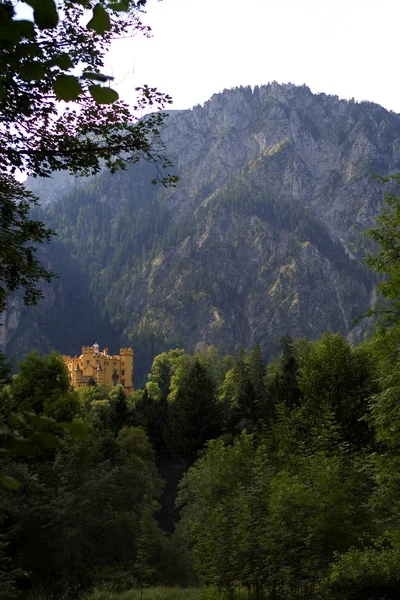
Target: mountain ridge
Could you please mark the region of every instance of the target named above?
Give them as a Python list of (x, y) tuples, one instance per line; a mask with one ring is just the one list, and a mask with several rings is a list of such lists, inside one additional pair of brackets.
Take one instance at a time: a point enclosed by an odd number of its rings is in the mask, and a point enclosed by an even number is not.
[[(44, 181), (30, 187), (45, 199), (41, 215), (58, 233), (58, 247), (52, 246), (44, 255), (51, 265), (62, 253), (64, 266), (71, 259), (80, 282), (81, 306), (96, 316), (98, 329), (106, 328), (113, 339), (132, 345), (145, 355), (141, 369), (152, 354), (175, 344), (191, 349), (199, 342), (211, 343), (226, 351), (258, 341), (267, 355), (274, 351), (278, 338), (285, 333), (315, 338), (328, 328), (352, 336), (361, 334), (351, 321), (368, 308), (375, 293), (375, 280), (361, 263), (369, 244), (363, 232), (372, 225), (383, 199), (384, 187), (370, 177), (373, 172), (382, 175), (400, 171), (400, 116), (372, 103), (357, 103), (322, 94), (315, 95), (307, 88), (273, 83), (266, 86), (228, 90), (214, 96), (201, 107), (170, 113), (163, 131), (166, 150), (180, 178), (177, 188), (165, 189), (148, 185), (153, 176), (151, 164), (141, 163), (113, 176), (105, 172), (80, 184), (63, 185), (68, 195), (54, 198), (55, 186)], [(61, 286), (46, 296), (55, 315), (70, 302), (70, 292), (61, 272)], [(26, 332), (7, 329), (7, 314), (0, 342), (15, 355), (19, 353)], [(38, 324), (38, 329), (51, 345), (55, 333)], [(93, 325), (77, 327), (85, 344)], [(68, 331), (59, 351), (72, 353)], [(40, 315), (40, 307), (31, 310), (33, 315)], [(13, 326), (19, 319), (14, 307)]]

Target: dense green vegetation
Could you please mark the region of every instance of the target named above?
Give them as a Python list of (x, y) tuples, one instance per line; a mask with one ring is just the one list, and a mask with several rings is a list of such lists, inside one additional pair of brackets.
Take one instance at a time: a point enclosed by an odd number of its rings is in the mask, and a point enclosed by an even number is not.
[(400, 465), (399, 356), (400, 324), (398, 317), (398, 198), (392, 194), (371, 235), (380, 245), (380, 252), (369, 260), (375, 269), (389, 277), (382, 283), (381, 318), (372, 339), (352, 349), (341, 335), (326, 332), (317, 342), (283, 337), (276, 357), (265, 366), (259, 345), (227, 357), (204, 343), (192, 355), (176, 348), (155, 357), (145, 386), (127, 398), (121, 386), (109, 389), (94, 385), (78, 390), (71, 389), (64, 363), (55, 352), (42, 357), (36, 352), (25, 357), (17, 376), (9, 377), (10, 363), (3, 357), (0, 363), (1, 448), (0, 499), (0, 598), (55, 600), (83, 597), (92, 600), (112, 600), (188, 598), (308, 598), (336, 600), (396, 599), (400, 590)]
[[(63, 361), (54, 353), (43, 358), (36, 354), (29, 355), (21, 365), (18, 377), (2, 387), (1, 397), (2, 423), (4, 428), (17, 431), (26, 438), (31, 426), (25, 416), (33, 412), (44, 417), (84, 423), (88, 434), (83, 438), (74, 438), (66, 431), (40, 447), (36, 453), (27, 455), (5, 456), (2, 471), (22, 484), (17, 493), (5, 488), (0, 489), (2, 534), (1, 586), (2, 597), (34, 597), (40, 591), (52, 597), (72, 597), (97, 582), (105, 583), (110, 579), (121, 587), (151, 581), (168, 583), (171, 548), (180, 546), (177, 538), (166, 539), (154, 518), (162, 483), (156, 469), (154, 452), (144, 430), (134, 426), (132, 412), (121, 387), (110, 390), (89, 387), (78, 393), (70, 389)], [(50, 436), (52, 425), (48, 418), (40, 435)], [(164, 573), (154, 565), (165, 564)], [(179, 574), (186, 583), (184, 569)]]
[[(278, 357), (265, 366), (258, 346), (231, 356), (221, 356), (215, 348), (204, 346), (192, 355), (177, 349), (156, 356), (145, 387), (127, 398), (120, 386), (109, 390), (94, 385), (77, 391), (70, 389), (63, 361), (54, 353), (43, 357), (32, 353), (19, 366), (19, 374), (10, 380), (7, 361), (1, 361), (1, 418), (4, 429), (18, 431), (23, 438), (32, 433), (31, 413), (42, 416), (41, 436), (50, 435), (55, 422), (85, 423), (86, 437), (72, 437), (66, 428), (24, 457), (21, 452), (3, 454), (1, 471), (20, 483), (18, 490), (0, 489), (1, 523), (0, 590), (3, 598), (48, 599), (74, 598), (83, 594), (93, 600), (137, 599), (145, 588), (144, 598), (208, 598), (246, 596), (253, 598), (332, 598), (336, 599), (395, 598), (399, 591), (399, 444), (398, 377), (395, 367), (398, 330), (379, 331), (371, 342), (352, 349), (341, 336), (327, 333), (318, 342), (282, 338)], [(183, 474), (176, 500), (179, 511), (175, 511), (165, 490), (174, 490), (173, 469)], [(145, 589), (150, 585), (194, 586), (201, 582), (209, 587), (203, 591), (169, 592), (169, 587)]]

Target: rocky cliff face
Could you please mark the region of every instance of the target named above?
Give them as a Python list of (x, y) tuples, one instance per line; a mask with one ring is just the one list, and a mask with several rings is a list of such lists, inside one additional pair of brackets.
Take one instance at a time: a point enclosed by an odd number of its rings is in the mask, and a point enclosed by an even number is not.
[[(97, 316), (99, 344), (103, 328), (111, 329), (116, 340), (147, 348), (149, 355), (175, 343), (191, 348), (201, 341), (215, 344), (225, 350), (259, 341), (268, 353), (274, 349), (277, 339), (287, 331), (293, 336), (317, 337), (326, 329), (351, 334), (354, 318), (368, 307), (374, 292), (374, 280), (361, 263), (367, 243), (363, 231), (373, 223), (383, 198), (383, 186), (371, 178), (372, 172), (383, 175), (400, 171), (400, 117), (374, 104), (347, 102), (325, 94), (313, 95), (307, 87), (272, 84), (255, 89), (243, 88), (225, 91), (192, 110), (171, 112), (163, 133), (168, 153), (181, 179), (176, 189), (151, 188), (150, 181), (154, 174), (149, 165), (138, 165), (114, 176), (104, 173), (95, 178), (69, 187), (67, 198), (45, 182), (38, 191), (51, 202), (44, 212), (46, 221), (59, 231), (59, 245), (63, 245), (63, 268), (73, 260), (79, 278), (79, 292)], [(12, 310), (2, 331), (3, 346), (14, 348), (15, 325), (22, 317)], [(69, 307), (68, 286), (47, 297), (55, 315), (62, 319), (61, 303)], [(81, 343), (92, 343), (85, 328), (94, 328), (81, 320), (78, 309)], [(53, 346), (53, 332), (40, 324), (40, 334)], [(57, 342), (61, 351), (71, 347), (67, 328), (62, 342)], [(30, 311), (32, 323), (38, 322), (40, 307)], [(60, 249), (51, 251), (52, 260), (58, 260)]]

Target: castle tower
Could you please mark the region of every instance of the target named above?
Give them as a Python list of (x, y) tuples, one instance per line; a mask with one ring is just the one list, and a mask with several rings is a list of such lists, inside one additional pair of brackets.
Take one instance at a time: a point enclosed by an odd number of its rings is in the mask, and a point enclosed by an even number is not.
[(82, 346), (82, 353), (80, 357), (74, 357), (64, 356), (63, 358), (68, 369), (72, 386), (75, 387), (81, 387), (87, 385), (90, 381), (95, 380), (98, 385), (102, 385), (106, 387), (112, 387), (121, 384), (129, 395), (134, 390), (133, 379), (133, 357), (134, 353), (132, 348), (120, 348), (120, 355), (109, 355), (107, 347), (100, 353), (98, 343), (89, 346)]
[(134, 390), (133, 377), (133, 362), (134, 352), (132, 348), (120, 348), (121, 366), (121, 378), (120, 383), (124, 386), (126, 390), (130, 393)]

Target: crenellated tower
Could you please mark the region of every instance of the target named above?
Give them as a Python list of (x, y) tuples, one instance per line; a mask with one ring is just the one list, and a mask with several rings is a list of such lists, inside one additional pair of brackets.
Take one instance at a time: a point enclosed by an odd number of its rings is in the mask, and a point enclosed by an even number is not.
[(81, 387), (87, 385), (92, 378), (99, 385), (108, 387), (112, 387), (121, 384), (129, 395), (134, 390), (133, 379), (133, 362), (134, 352), (132, 348), (120, 348), (120, 355), (109, 355), (107, 347), (100, 353), (99, 345), (96, 343), (91, 346), (82, 346), (82, 355), (73, 357), (67, 356), (63, 356), (64, 361), (68, 369), (71, 381), (72, 387)]

